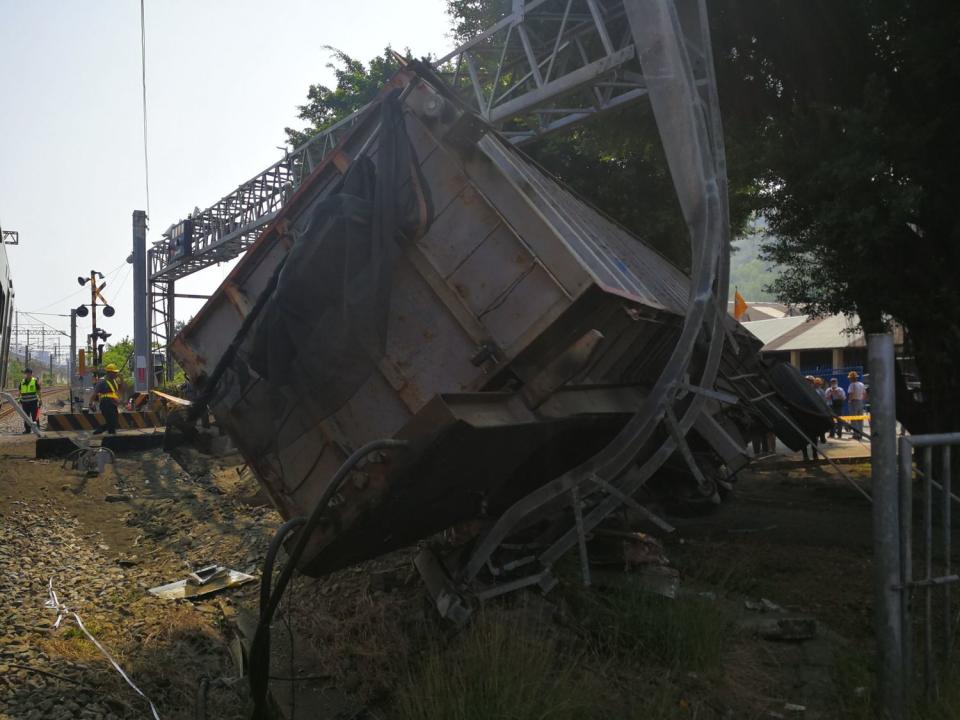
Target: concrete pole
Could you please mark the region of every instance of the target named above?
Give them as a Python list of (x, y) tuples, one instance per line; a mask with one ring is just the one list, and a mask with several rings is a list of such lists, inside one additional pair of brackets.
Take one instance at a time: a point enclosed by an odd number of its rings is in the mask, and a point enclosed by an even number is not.
[(70, 354), (68, 364), (69, 379), (68, 380), (71, 412), (74, 412), (74, 388), (77, 381), (77, 320), (76, 309), (71, 309), (70, 314)]
[(877, 705), (883, 717), (899, 720), (905, 717), (904, 672), (902, 613), (900, 546), (901, 525), (898, 474), (895, 398), (895, 359), (893, 336), (887, 333), (868, 335), (868, 361), (871, 373), (870, 393), (871, 397), (871, 443), (875, 601), (875, 632), (878, 648), (878, 692), (881, 700)]
[(167, 309), (166, 322), (165, 374), (167, 382), (172, 382), (175, 372), (171, 349), (175, 334), (176, 321), (175, 318), (175, 283), (171, 279), (167, 284), (166, 311)]
[(144, 211), (138, 210), (133, 212), (133, 250), (132, 255), (134, 328), (134, 358), (133, 369), (134, 391), (141, 393), (148, 392), (152, 383), (150, 367), (150, 334), (148, 318), (147, 254), (146, 243), (146, 215)]

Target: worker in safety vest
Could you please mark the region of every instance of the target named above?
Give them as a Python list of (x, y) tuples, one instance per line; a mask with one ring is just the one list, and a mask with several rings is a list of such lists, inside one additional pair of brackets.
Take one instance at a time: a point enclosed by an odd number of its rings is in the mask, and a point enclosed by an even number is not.
[[(19, 399), (21, 407), (34, 423), (39, 422), (39, 410), (41, 403), (41, 388), (39, 379), (34, 376), (31, 368), (26, 368), (19, 387)], [(32, 431), (32, 427), (25, 421), (24, 426), (23, 434), (28, 434)]]
[(93, 434), (99, 434), (105, 432), (115, 436), (117, 430), (120, 399), (120, 381), (118, 377), (118, 369), (115, 364), (111, 363), (104, 368), (106, 375), (95, 385), (92, 399), (98, 402), (99, 409), (104, 418), (104, 425), (95, 430)]

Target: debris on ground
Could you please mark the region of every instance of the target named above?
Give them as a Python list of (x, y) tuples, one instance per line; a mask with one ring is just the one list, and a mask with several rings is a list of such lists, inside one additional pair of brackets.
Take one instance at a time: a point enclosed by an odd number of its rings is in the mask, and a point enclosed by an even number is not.
[[(532, 591), (485, 604), (463, 631), (453, 633), (431, 605), (413, 564), (418, 548), (406, 548), (318, 579), (296, 576), (276, 616), (271, 673), (278, 678), (301, 677), (297, 708), (317, 707), (317, 716), (410, 720), (417, 697), (443, 677), (431, 675), (435, 662), (454, 678), (476, 677), (475, 663), (490, 664), (477, 642), (493, 642), (509, 656), (530, 659), (520, 640), (544, 657), (540, 703), (562, 699), (553, 677), (562, 677), (577, 692), (612, 699), (603, 716), (582, 711), (585, 718), (657, 715), (700, 718), (797, 716), (784, 703), (806, 706), (803, 718), (834, 718), (831, 703), (841, 690), (852, 703), (870, 702), (862, 682), (835, 688), (836, 658), (847, 647), (825, 624), (836, 625), (853, 638), (870, 637), (870, 621), (858, 592), (869, 547), (849, 544), (869, 522), (869, 509), (843, 501), (848, 492), (832, 480), (780, 483), (776, 474), (760, 473), (744, 477), (745, 497), (708, 518), (670, 518), (686, 541), (673, 544), (605, 534), (594, 539), (607, 546), (609, 562), (591, 566), (595, 586), (582, 589), (577, 561), (557, 572), (567, 579), (545, 600)], [(205, 474), (190, 476), (159, 451), (120, 454), (102, 476), (88, 477), (62, 469), (59, 462), (5, 457), (0, 476), (0, 718), (147, 718), (149, 709), (75, 625), (52, 630), (51, 610), (44, 609), (50, 576), (62, 601), (77, 609), (87, 627), (157, 707), (162, 719), (193, 716), (200, 695), (205, 694), (208, 720), (247, 718), (247, 681), (239, 677), (257, 616), (257, 583), (249, 583), (218, 594), (186, 600), (160, 601), (147, 590), (212, 564), (258, 576), (269, 539), (282, 521), (253, 479), (233, 466), (211, 464)], [(771, 643), (742, 622), (808, 616), (818, 621), (813, 637)], [(724, 528), (737, 526), (775, 497), (778, 531), (768, 536), (743, 535), (730, 542)], [(669, 567), (682, 581), (674, 599), (651, 596), (641, 570)], [(845, 550), (818, 550), (816, 561), (808, 563), (789, 537), (835, 541), (834, 528), (844, 527)], [(624, 543), (653, 562), (625, 566)], [(290, 682), (272, 681), (270, 692), (291, 702)], [(767, 612), (746, 609), (746, 601), (762, 603)], [(125, 501), (104, 502), (108, 495), (126, 495)]]
[(203, 596), (221, 590), (254, 581), (255, 577), (251, 575), (217, 565), (211, 565), (191, 573), (184, 579), (148, 589), (151, 594), (164, 599), (183, 599)]

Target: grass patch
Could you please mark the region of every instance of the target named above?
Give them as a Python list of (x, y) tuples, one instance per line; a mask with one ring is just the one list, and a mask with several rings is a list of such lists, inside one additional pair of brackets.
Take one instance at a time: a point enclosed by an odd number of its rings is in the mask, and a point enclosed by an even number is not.
[[(65, 640), (83, 640), (89, 642), (86, 635), (75, 622), (71, 616), (68, 616), (67, 620), (70, 624), (61, 632), (61, 638)], [(99, 639), (105, 634), (105, 627), (98, 623), (94, 622), (87, 622), (83, 624), (89, 632), (95, 637)]]
[[(839, 717), (843, 720), (873, 720), (876, 716), (876, 703), (880, 700), (875, 695), (876, 678), (874, 672), (874, 657), (863, 651), (849, 653), (838, 660), (835, 677), (839, 698)], [(960, 715), (960, 664), (954, 664), (952, 671), (943, 673), (938, 689), (940, 695), (931, 703), (925, 703), (923, 679), (919, 674), (912, 686), (912, 710), (909, 714), (910, 720), (956, 720)]]
[(646, 591), (633, 584), (625, 583), (623, 587), (607, 592), (594, 591), (573, 594), (573, 604), (584, 625), (607, 649), (637, 657), (645, 657), (673, 671), (710, 671), (719, 668), (725, 647), (733, 632), (733, 619), (729, 612), (715, 601), (700, 597), (682, 596), (672, 600)]
[(838, 657), (834, 672), (834, 680), (838, 694), (838, 716), (844, 720), (871, 720), (875, 717), (873, 695), (875, 679), (871, 656), (860, 652), (851, 651)]
[(684, 576), (713, 587), (720, 592), (733, 592), (751, 596), (758, 594), (761, 588), (760, 578), (764, 577), (764, 569), (759, 559), (743, 554), (742, 549), (720, 542), (715, 542), (708, 545), (693, 546), (689, 545), (675, 552), (672, 558), (680, 569)]
[(429, 649), (417, 671), (409, 674), (397, 691), (394, 717), (400, 720), (577, 720), (593, 717), (590, 712), (597, 706), (597, 699), (588, 687), (579, 658), (563, 652), (555, 639), (532, 635), (520, 622), (511, 622), (508, 614), (487, 611), (474, 618), (470, 627), (445, 649), (435, 645)]

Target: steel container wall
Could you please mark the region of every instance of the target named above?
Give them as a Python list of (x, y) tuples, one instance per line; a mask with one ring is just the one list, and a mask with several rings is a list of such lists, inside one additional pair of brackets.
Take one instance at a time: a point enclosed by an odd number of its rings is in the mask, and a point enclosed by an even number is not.
[[(521, 388), (588, 332), (599, 331), (604, 340), (575, 380), (582, 385), (655, 382), (668, 355), (687, 302), (688, 279), (679, 269), (556, 183), (506, 142), (421, 78), (408, 72), (393, 85), (406, 85), (403, 103), (406, 128), (431, 200), (433, 215), (429, 230), (414, 242), (405, 243), (393, 278), (386, 353), (361, 388), (334, 414), (320, 418), (311, 409), (309, 399), (290, 393), (281, 398), (240, 360), (233, 361), (210, 407), (286, 516), (302, 514), (314, 504), (332, 473), (349, 452), (369, 440), (397, 435), (438, 395), (478, 391), (514, 391)], [(303, 185), (174, 344), (174, 354), (191, 378), (201, 384), (223, 355), (291, 244), (285, 229), (327, 195), (360, 152), (376, 155), (376, 113), (370, 113)], [(265, 410), (283, 402), (282, 423)], [(369, 491), (362, 502), (375, 502), (382, 492)]]

